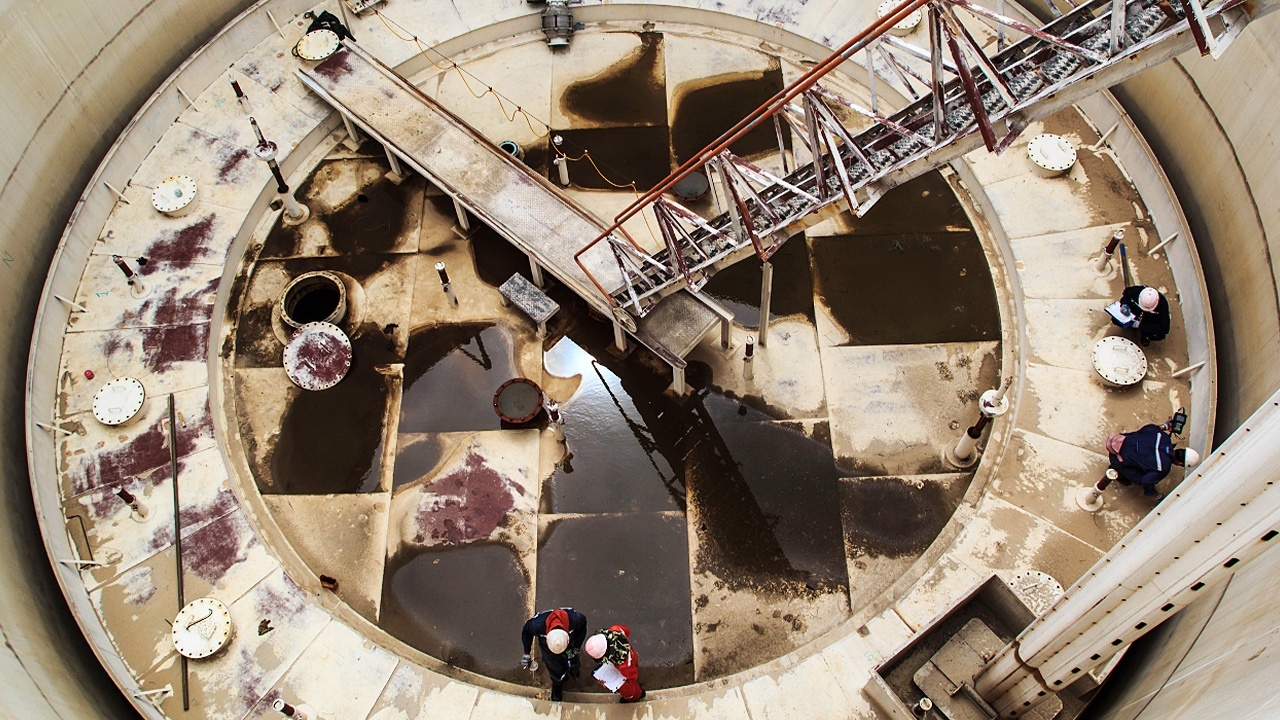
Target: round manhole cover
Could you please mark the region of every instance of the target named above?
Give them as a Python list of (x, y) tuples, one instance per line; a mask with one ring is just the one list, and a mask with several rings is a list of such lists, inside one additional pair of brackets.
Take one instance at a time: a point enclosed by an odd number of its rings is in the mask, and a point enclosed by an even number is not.
[(164, 180), (153, 190), (152, 197), (153, 207), (159, 212), (172, 216), (180, 216), (191, 210), (191, 204), (196, 196), (197, 186), (194, 180), (189, 176), (180, 174), (172, 176)]
[(1100, 377), (1109, 384), (1118, 387), (1127, 387), (1138, 383), (1144, 378), (1148, 368), (1147, 360), (1140, 347), (1129, 339), (1118, 336), (1108, 336), (1096, 343), (1092, 352), (1093, 365)]
[(493, 402), (494, 410), (504, 421), (515, 424), (524, 424), (534, 419), (542, 409), (543, 393), (536, 383), (526, 378), (514, 378), (503, 383), (496, 391)]
[(330, 30), (322, 28), (309, 32), (301, 38), (295, 46), (294, 51), (297, 56), (307, 60), (315, 61), (327, 59), (338, 49), (340, 40), (337, 34)]
[(95, 418), (104, 425), (115, 426), (128, 422), (138, 414), (145, 400), (145, 391), (141, 383), (133, 378), (125, 377), (109, 381), (94, 395), (93, 410)]
[(707, 175), (701, 171), (695, 171), (676, 182), (671, 189), (672, 193), (682, 200), (689, 201), (696, 201), (706, 196), (711, 188)]
[(1043, 173), (1051, 176), (1063, 173), (1069, 170), (1077, 162), (1077, 150), (1067, 139), (1057, 135), (1045, 133), (1036, 136), (1029, 141), (1027, 148), (1029, 158), (1036, 167)]
[(340, 328), (329, 323), (313, 322), (302, 326), (285, 347), (283, 358), (285, 371), (292, 382), (303, 389), (315, 391), (327, 389), (334, 386), (345, 377), (351, 366), (353, 353), (350, 341)]
[(1063, 594), (1064, 590), (1060, 583), (1050, 576), (1042, 572), (1032, 570), (1021, 572), (1014, 575), (1009, 584), (1011, 588), (1021, 601), (1034, 613), (1038, 616), (1047, 611)]
[(217, 599), (205, 597), (193, 601), (181, 609), (173, 619), (171, 635), (172, 642), (176, 650), (183, 656), (194, 659), (206, 658), (218, 652), (229, 642), (233, 627), (227, 606)]

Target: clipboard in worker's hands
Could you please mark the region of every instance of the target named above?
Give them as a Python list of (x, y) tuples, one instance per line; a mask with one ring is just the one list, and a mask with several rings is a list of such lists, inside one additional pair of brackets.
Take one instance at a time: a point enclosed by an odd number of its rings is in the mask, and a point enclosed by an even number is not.
[(593, 673), (593, 677), (603, 685), (611, 692), (615, 692), (624, 684), (626, 679), (613, 664), (605, 662), (600, 665)]

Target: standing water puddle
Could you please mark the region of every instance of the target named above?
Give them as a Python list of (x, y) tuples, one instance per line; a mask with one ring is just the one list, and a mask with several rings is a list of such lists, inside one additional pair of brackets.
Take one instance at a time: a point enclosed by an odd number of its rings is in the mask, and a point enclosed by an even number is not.
[(501, 383), (516, 376), (511, 341), (501, 329), (493, 325), (468, 324), (432, 328), (414, 333), (410, 338), (405, 359), (404, 386), (399, 429), (401, 433), (418, 433), (500, 429), (501, 422), (492, 405), (494, 394)]

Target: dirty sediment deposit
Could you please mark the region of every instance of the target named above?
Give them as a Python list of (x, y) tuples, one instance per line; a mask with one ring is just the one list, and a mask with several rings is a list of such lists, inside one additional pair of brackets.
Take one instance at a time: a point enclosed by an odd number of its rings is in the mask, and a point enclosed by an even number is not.
[[(414, 176), (394, 185), (375, 146), (326, 158), (298, 191), (313, 215), (299, 227), (275, 226), (235, 282), (233, 343), (227, 345), (240, 437), (257, 487), (274, 511), (325, 516), (325, 504), (360, 495), (380, 521), (363, 519), (345, 536), (364, 566), (350, 566), (337, 594), (398, 639), (446, 664), (499, 680), (537, 686), (544, 675), (513, 669), (510, 655), (525, 617), (537, 610), (566, 603), (587, 614), (593, 629), (620, 621), (632, 626), (648, 689), (674, 687), (732, 674), (783, 656), (837, 626), (923, 552), (954, 511), (970, 476), (962, 472), (924, 480), (876, 460), (874, 410), (857, 407), (859, 367), (886, 367), (909, 356), (941, 384), (930, 392), (955, 399), (957, 419), (995, 373), (989, 358), (1001, 338), (992, 282), (977, 236), (948, 184), (935, 173), (893, 191), (865, 218), (844, 217), (793, 237), (776, 253), (770, 331), (750, 381), (742, 375), (741, 347), (760, 325), (760, 261), (747, 259), (713, 276), (704, 292), (735, 315), (729, 351), (709, 337), (689, 356), (687, 395), (672, 395), (670, 369), (644, 348), (612, 349), (612, 330), (554, 279), (545, 290), (561, 307), (543, 340), (519, 311), (501, 305), (496, 288), (516, 273), (532, 279), (528, 259), (497, 232), (476, 221), (467, 233), (457, 228), (453, 205)], [(571, 147), (589, 148), (601, 169), (643, 189), (723, 130), (783, 85), (779, 62), (752, 50), (752, 68), (668, 87), (662, 34), (644, 33), (623, 57), (564, 84), (562, 133)], [(328, 391), (306, 392), (291, 386), (280, 371), (280, 352), (289, 333), (279, 316), (280, 296), (290, 281), (310, 271), (339, 277), (350, 303), (341, 327), (351, 338), (354, 359), (348, 376)], [(492, 409), (495, 390), (514, 377), (528, 377), (561, 406), (568, 446), (555, 440), (544, 413), (519, 428), (503, 422)], [(777, 146), (771, 131), (746, 137), (734, 151), (767, 161)], [(570, 193), (630, 192), (577, 169)], [(294, 309), (305, 317), (328, 312), (334, 301), (322, 287)], [(433, 266), (445, 261), (459, 304), (448, 303)], [(312, 537), (305, 555), (320, 563), (324, 538)], [(280, 522), (286, 536), (304, 522)], [(599, 691), (585, 680), (569, 691)]]

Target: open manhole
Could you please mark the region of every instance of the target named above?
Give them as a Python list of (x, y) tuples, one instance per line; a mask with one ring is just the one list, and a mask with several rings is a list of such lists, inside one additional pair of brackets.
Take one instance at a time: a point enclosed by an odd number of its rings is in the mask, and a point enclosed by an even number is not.
[(321, 322), (339, 326), (347, 313), (347, 299), (345, 286), (341, 279), (332, 273), (321, 271), (315, 271), (300, 275), (287, 286), (281, 299), (281, 319), (292, 328), (297, 329), (309, 323)]

